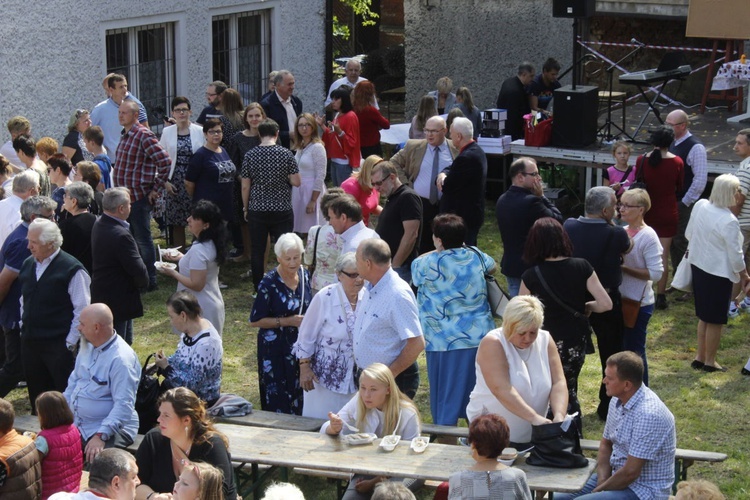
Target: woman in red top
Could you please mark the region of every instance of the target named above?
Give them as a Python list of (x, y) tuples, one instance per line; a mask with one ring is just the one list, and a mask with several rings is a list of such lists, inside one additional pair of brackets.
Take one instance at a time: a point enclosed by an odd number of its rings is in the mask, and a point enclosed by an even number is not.
[(674, 133), (671, 127), (661, 126), (652, 132), (650, 142), (655, 148), (650, 152), (639, 157), (636, 162), (636, 179), (645, 181), (648, 193), (652, 202), (652, 207), (645, 215), (644, 219), (647, 225), (651, 226), (656, 232), (663, 248), (662, 260), (665, 271), (657, 284), (657, 295), (655, 305), (656, 309), (667, 309), (667, 304), (665, 292), (668, 275), (668, 258), (672, 240), (676, 233), (678, 221), (677, 194), (682, 188), (684, 173), (684, 165), (682, 159), (669, 152), (668, 148), (674, 139)]
[(337, 188), (351, 175), (351, 171), (360, 167), (361, 158), (359, 121), (353, 109), (350, 97), (351, 87), (343, 86), (331, 92), (331, 108), (338, 113), (332, 122), (325, 123), (325, 116), (315, 115), (316, 122), (324, 129), (323, 140), (325, 144), (328, 157), (331, 161), (331, 180)]
[(366, 158), (359, 172), (355, 172), (346, 180), (340, 186), (345, 192), (354, 196), (362, 208), (363, 221), (366, 226), (369, 224), (369, 218), (370, 214), (379, 215), (383, 209), (379, 204), (380, 193), (371, 185), (371, 176), (374, 166), (384, 161), (380, 156), (372, 155)]
[(382, 156), (383, 152), (380, 142), (380, 129), (390, 129), (390, 122), (372, 105), (375, 101), (375, 86), (369, 81), (365, 80), (358, 83), (352, 92), (351, 97), (354, 111), (358, 117), (360, 128), (360, 148), (362, 157), (366, 158), (371, 155), (375, 155)]

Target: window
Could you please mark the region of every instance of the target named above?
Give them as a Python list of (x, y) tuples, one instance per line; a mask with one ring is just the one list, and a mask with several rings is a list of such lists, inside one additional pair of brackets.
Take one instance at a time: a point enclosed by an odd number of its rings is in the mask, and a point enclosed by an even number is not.
[(267, 75), (270, 71), (271, 47), (270, 10), (257, 11), (215, 16), (212, 20), (213, 64), (213, 80), (219, 80), (238, 90), (246, 103), (259, 100), (267, 88)]
[(106, 41), (107, 72), (122, 73), (127, 79), (130, 92), (142, 102), (147, 111), (151, 128), (159, 132), (163, 126), (163, 119), (175, 94), (174, 23), (162, 23), (121, 29), (106, 30)]

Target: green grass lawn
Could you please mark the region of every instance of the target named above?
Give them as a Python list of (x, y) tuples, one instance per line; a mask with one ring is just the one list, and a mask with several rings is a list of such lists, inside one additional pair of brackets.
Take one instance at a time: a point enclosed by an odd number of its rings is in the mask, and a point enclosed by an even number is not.
[[(730, 370), (726, 373), (709, 374), (692, 370), (689, 365), (694, 356), (697, 319), (694, 315), (692, 302), (682, 303), (671, 301), (668, 310), (655, 312), (650, 324), (648, 339), (648, 353), (651, 387), (669, 407), (676, 419), (678, 447), (727, 453), (728, 461), (717, 464), (697, 464), (690, 468), (688, 477), (705, 479), (717, 483), (728, 499), (750, 498), (750, 420), (747, 416), (750, 380), (738, 373), (750, 354), (750, 342), (748, 338), (750, 315), (745, 314), (731, 321), (719, 347), (718, 362)], [(241, 395), (259, 407), (258, 396), (255, 330), (249, 327), (247, 322), (252, 305), (250, 281), (242, 281), (238, 276), (249, 268), (249, 264), (228, 263), (221, 269), (221, 278), (229, 287), (223, 291), (226, 308), (226, 322), (224, 332), (224, 370), (222, 391)], [(141, 359), (161, 348), (170, 353), (174, 351), (178, 338), (172, 334), (164, 304), (177, 285), (174, 280), (159, 276), (159, 290), (144, 296), (145, 315), (135, 321), (135, 349)], [(604, 426), (596, 416), (600, 378), (598, 354), (589, 355), (581, 376), (579, 395), (584, 414), (584, 434), (586, 438), (599, 439)], [(488, 209), (485, 226), (480, 236), (479, 247), (499, 261), (502, 254), (502, 246), (493, 211)], [(291, 480), (301, 486), (309, 499), (335, 499), (335, 487), (323, 479), (291, 475)], [(425, 421), (431, 421), (428, 397), (429, 393), (424, 356), (420, 356), (422, 384), (416, 398), (416, 402)], [(26, 390), (13, 390), (8, 397), (19, 414), (28, 414), (30, 410)], [(426, 492), (420, 498), (432, 498), (432, 492)], [(504, 284), (502, 275), (497, 273), (498, 279)]]

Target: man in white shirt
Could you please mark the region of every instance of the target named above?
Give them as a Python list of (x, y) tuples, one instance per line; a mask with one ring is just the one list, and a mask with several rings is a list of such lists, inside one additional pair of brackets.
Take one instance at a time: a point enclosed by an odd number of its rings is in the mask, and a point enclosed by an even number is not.
[[(344, 85), (347, 85), (353, 88), (360, 82), (368, 80), (361, 76), (361, 63), (355, 59), (349, 59), (346, 64), (345, 69), (345, 76), (333, 82), (330, 87), (324, 105), (327, 109), (331, 102), (331, 93), (335, 90)], [(379, 109), (377, 99), (373, 99), (373, 106), (377, 109)]]
[(23, 201), (32, 196), (39, 195), (40, 176), (36, 171), (30, 169), (16, 175), (13, 179), (12, 184), (12, 194), (8, 197), (0, 202), (0, 248), (8, 236), (21, 221), (20, 207)]
[(336, 234), (339, 234), (342, 242), (341, 255), (350, 252), (356, 252), (357, 248), (361, 241), (368, 238), (379, 238), (379, 235), (373, 230), (365, 226), (362, 220), (362, 210), (361, 206), (353, 196), (348, 194), (344, 194), (330, 202), (328, 209), (329, 221)]
[(376, 362), (384, 364), (390, 368), (401, 391), (409, 397), (414, 398), (419, 386), (419, 370), (416, 359), (426, 346), (421, 326), (415, 297), (410, 287), (391, 267), (391, 252), (385, 240), (370, 238), (361, 242), (356, 253), (357, 269), (361, 278), (366, 280), (365, 291), (362, 301), (358, 306), (353, 335), (354, 345), (354, 358), (359, 368), (365, 368)]

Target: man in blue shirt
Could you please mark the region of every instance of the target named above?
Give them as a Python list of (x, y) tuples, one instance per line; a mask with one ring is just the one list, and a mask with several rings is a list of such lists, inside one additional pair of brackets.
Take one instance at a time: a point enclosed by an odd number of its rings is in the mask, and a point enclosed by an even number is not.
[(106, 304), (96, 303), (88, 306), (81, 312), (78, 328), (82, 336), (81, 347), (64, 394), (74, 415), (74, 422), (83, 436), (85, 460), (90, 463), (105, 448), (117, 447), (124, 448), (132, 443), (137, 433), (139, 421), (135, 406), (136, 393), (141, 373), (138, 357), (129, 345), (114, 331), (112, 313)]
[(597, 455), (597, 471), (589, 480), (582, 490), (574, 494), (555, 494), (555, 499), (568, 500), (575, 498), (590, 500), (596, 499), (619, 500), (665, 500), (670, 497), (674, 476), (674, 462), (676, 446), (675, 418), (659, 397), (643, 384), (643, 362), (640, 356), (631, 351), (624, 351), (608, 357), (604, 380), (608, 395), (612, 398), (604, 431)]
[(104, 134), (104, 145), (106, 152), (110, 157), (114, 157), (121, 135), (123, 128), (119, 121), (118, 115), (120, 105), (126, 100), (130, 100), (136, 103), (139, 107), (138, 122), (148, 128), (148, 119), (146, 110), (143, 104), (134, 96), (128, 90), (127, 80), (124, 75), (118, 74), (112, 74), (107, 81), (110, 97), (96, 105), (90, 114), (92, 125), (100, 126)]

